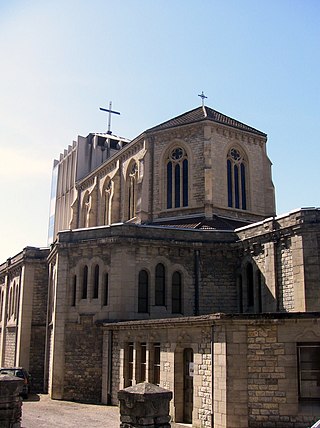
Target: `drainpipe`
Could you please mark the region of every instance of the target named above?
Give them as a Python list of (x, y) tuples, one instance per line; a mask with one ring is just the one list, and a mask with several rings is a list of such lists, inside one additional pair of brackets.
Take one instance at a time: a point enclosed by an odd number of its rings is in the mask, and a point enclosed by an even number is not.
[(113, 330), (110, 330), (108, 336), (108, 357), (107, 378), (107, 404), (110, 405), (112, 404), (112, 365), (113, 345)]
[(194, 316), (200, 315), (199, 314), (199, 293), (200, 273), (200, 250), (195, 250), (194, 253), (194, 275), (195, 279), (194, 298)]
[(215, 371), (214, 362), (214, 339), (215, 335), (214, 326), (214, 322), (211, 327), (211, 428), (214, 428), (214, 369)]

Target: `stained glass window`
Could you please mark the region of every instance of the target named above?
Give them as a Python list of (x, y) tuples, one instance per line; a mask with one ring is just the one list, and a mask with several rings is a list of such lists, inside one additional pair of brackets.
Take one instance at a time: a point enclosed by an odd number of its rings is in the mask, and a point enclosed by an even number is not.
[(246, 161), (244, 157), (239, 150), (235, 148), (231, 148), (228, 154), (227, 161), (227, 185), (228, 203), (228, 207), (246, 210), (247, 208), (247, 200), (246, 165)]
[(188, 180), (189, 168), (186, 150), (180, 147), (176, 147), (172, 149), (167, 159), (167, 167), (166, 188), (167, 192), (166, 199), (167, 208), (177, 208), (184, 207), (188, 206), (189, 199), (188, 194), (189, 178)]

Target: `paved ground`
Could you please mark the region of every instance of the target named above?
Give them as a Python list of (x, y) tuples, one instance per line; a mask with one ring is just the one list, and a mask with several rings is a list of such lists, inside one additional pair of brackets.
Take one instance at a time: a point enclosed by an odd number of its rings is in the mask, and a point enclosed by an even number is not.
[[(119, 428), (120, 424), (119, 410), (117, 406), (94, 405), (84, 404), (66, 401), (52, 400), (45, 394), (31, 394), (27, 400), (23, 400), (22, 411), (22, 419), (21, 428), (77, 428), (81, 427), (90, 428)], [(182, 428), (186, 425), (177, 424), (172, 424), (172, 428)]]
[(39, 395), (31, 395), (27, 400), (23, 400), (22, 413), (22, 428), (76, 428), (80, 427), (93, 428), (116, 428), (120, 426), (119, 411), (117, 406), (92, 405), (70, 402), (66, 401), (52, 400), (45, 394)]

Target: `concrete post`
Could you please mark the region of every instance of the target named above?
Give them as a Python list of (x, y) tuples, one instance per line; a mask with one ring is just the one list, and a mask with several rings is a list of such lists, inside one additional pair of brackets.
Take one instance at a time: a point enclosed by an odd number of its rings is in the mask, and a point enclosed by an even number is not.
[(142, 428), (146, 427), (151, 428), (170, 428), (169, 403), (172, 398), (172, 392), (150, 383), (141, 383), (127, 388), (118, 392), (118, 397), (120, 404), (120, 428)]
[(22, 401), (19, 394), (23, 385), (23, 379), (8, 375), (0, 375), (0, 427), (5, 428), (21, 428), (22, 405)]

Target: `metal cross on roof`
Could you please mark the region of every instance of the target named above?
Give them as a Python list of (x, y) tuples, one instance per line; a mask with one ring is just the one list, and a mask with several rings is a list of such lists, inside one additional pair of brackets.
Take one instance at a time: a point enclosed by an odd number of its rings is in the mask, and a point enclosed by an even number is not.
[(202, 106), (204, 106), (204, 99), (208, 98), (209, 97), (205, 96), (204, 92), (202, 90), (202, 93), (198, 95), (202, 100)]
[(108, 118), (108, 129), (107, 133), (109, 134), (112, 134), (111, 129), (111, 114), (115, 114), (120, 115), (120, 112), (114, 111), (112, 109), (112, 103), (110, 100), (109, 105), (109, 109), (101, 108), (100, 109), (100, 110), (105, 111), (109, 113)]

